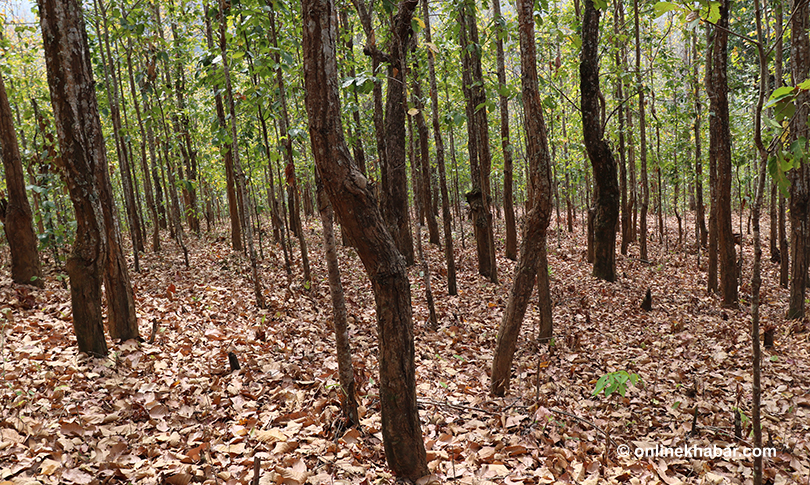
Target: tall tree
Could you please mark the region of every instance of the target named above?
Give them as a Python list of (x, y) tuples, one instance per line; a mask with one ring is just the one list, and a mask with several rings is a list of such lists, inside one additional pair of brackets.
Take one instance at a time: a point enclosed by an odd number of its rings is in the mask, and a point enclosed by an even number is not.
[(640, 23), (639, 22), (639, 0), (634, 0), (634, 24), (635, 46), (636, 86), (638, 95), (639, 127), (640, 137), (639, 141), (641, 192), (639, 232), (640, 258), (644, 260), (648, 260), (647, 239), (647, 215), (649, 203), (649, 187), (647, 171), (647, 150), (645, 106), (645, 96), (644, 87), (642, 79), (641, 62)]
[[(790, 258), (792, 262), (791, 270), (789, 308), (786, 316), (791, 319), (804, 317), (804, 295), (807, 284), (808, 256), (807, 246), (810, 242), (810, 229), (807, 224), (810, 216), (810, 163), (803, 159), (798, 167), (790, 171), (790, 207), (791, 233)], [(791, 25), (791, 69), (794, 86), (808, 78), (810, 70), (810, 38), (807, 33), (810, 26), (810, 8), (807, 3), (801, 0), (794, 0), (792, 4), (793, 11)], [(800, 89), (795, 102), (796, 112), (791, 119), (790, 130), (792, 140), (803, 140), (806, 152), (810, 129), (807, 124), (810, 113), (810, 92)]]
[(434, 45), (431, 36), (430, 18), (427, 0), (422, 0), (422, 10), (425, 23), (425, 38), (428, 45), (428, 65), (430, 85), (430, 93), (432, 113), (432, 124), (436, 154), (436, 159), (439, 175), (442, 200), (442, 217), (445, 246), (445, 256), (447, 271), (447, 290), (449, 295), (457, 295), (456, 271), (451, 226), (450, 204), (447, 186), (444, 152), (444, 146), (439, 119), (438, 94), (436, 78), (434, 53), (430, 46)]
[(737, 265), (731, 219), (731, 181), (732, 177), (731, 140), (729, 121), (727, 66), (728, 62), (728, 42), (729, 0), (720, 0), (720, 17), (714, 30), (710, 69), (707, 69), (708, 82), (707, 91), (710, 101), (710, 157), (715, 160), (717, 173), (716, 195), (716, 213), (718, 252), (720, 267), (721, 293), (724, 306), (737, 306)]
[(694, 100), (694, 119), (693, 130), (695, 141), (695, 187), (696, 211), (696, 233), (697, 243), (700, 247), (695, 248), (699, 251), (701, 246), (705, 246), (708, 242), (708, 233), (705, 220), (705, 211), (703, 193), (703, 165), (701, 134), (702, 106), (700, 94), (700, 84), (698, 74), (699, 69), (697, 39), (697, 32), (693, 32), (691, 37), (692, 53), (692, 62), (693, 66), (692, 73), (692, 89)]
[(515, 260), (517, 256), (517, 240), (515, 218), (513, 203), (513, 160), (509, 129), (508, 90), (506, 84), (505, 64), (503, 42), (508, 33), (505, 25), (506, 21), (501, 13), (500, 0), (493, 0), (492, 4), (495, 27), (496, 60), (498, 83), (500, 118), (500, 131), (503, 154), (504, 196), (503, 204), (506, 229), (506, 239), (505, 256), (509, 259)]
[(332, 19), (336, 16), (332, 0), (302, 0), (304, 72), (309, 129), (315, 161), (330, 199), (358, 253), (371, 281), (375, 297), (379, 337), (380, 399), (382, 414), (382, 428), (386, 459), (395, 475), (414, 480), (428, 474), (426, 456), (417, 407), (415, 381), (414, 350), (410, 288), (404, 259), (386, 228), (367, 180), (355, 166), (343, 135), (340, 103), (338, 94), (335, 34)]
[[(73, 322), (80, 352), (98, 356), (106, 356), (108, 351), (103, 331), (103, 319), (101, 307), (101, 286), (108, 263), (108, 232), (104, 206), (111, 212), (111, 191), (100, 192), (98, 172), (107, 172), (106, 155), (94, 86), (91, 59), (81, 4), (75, 1), (38, 0), (43, 43), (51, 97), (61, 149), (61, 172), (65, 180), (74, 208), (77, 226), (74, 244), (66, 266), (70, 281)], [(119, 286), (107, 287), (108, 293), (115, 294)]]
[(538, 288), (541, 317), (540, 339), (550, 339), (552, 335), (552, 322), (546, 251), (547, 230), (552, 210), (551, 159), (549, 155), (546, 127), (538, 87), (534, 25), (534, 3), (529, 0), (517, 0), (516, 6), (518, 15), (521, 63), (522, 98), (526, 122), (526, 153), (529, 165), (530, 189), (530, 208), (523, 230), (518, 263), (515, 271), (506, 309), (500, 326), (492, 368), (491, 393), (502, 397), (508, 389), (512, 362), (521, 325), (533, 290), (536, 277), (540, 275)]
[(8, 195), (8, 201), (0, 195), (0, 220), (4, 227), (11, 254), (11, 272), (12, 280), (18, 283), (44, 287), (37, 248), (38, 244), (34, 231), (32, 214), (25, 190), (25, 183), (20, 153), (15, 129), (12, 120), (12, 114), (4, 82), (0, 75), (0, 145)]
[(582, 27), (582, 48), (580, 60), (580, 81), (582, 122), (585, 146), (594, 171), (594, 215), (593, 219), (594, 235), (594, 253), (593, 276), (611, 282), (616, 280), (615, 257), (616, 224), (619, 216), (619, 188), (617, 178), (617, 164), (609, 147), (603, 138), (603, 127), (600, 106), (601, 95), (599, 81), (598, 47), (600, 11), (595, 8), (592, 0), (585, 0)]
[(458, 7), (459, 31), (459, 39), (462, 52), (462, 88), (466, 101), (466, 109), (471, 180), (472, 188), (466, 195), (472, 214), (474, 231), (476, 242), (479, 274), (489, 278), (491, 282), (498, 283), (492, 222), (492, 215), (490, 209), (490, 181), (491, 159), (489, 143), (485, 85), (483, 79), (481, 60), (481, 49), (475, 12), (475, 3), (470, 0), (463, 0)]

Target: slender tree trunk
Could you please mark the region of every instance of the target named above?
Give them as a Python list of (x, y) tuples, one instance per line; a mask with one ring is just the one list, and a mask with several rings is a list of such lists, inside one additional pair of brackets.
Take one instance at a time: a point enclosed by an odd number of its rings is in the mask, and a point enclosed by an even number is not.
[(647, 215), (649, 203), (649, 186), (647, 172), (647, 149), (646, 128), (645, 105), (645, 95), (641, 67), (641, 51), (639, 17), (639, 0), (634, 0), (634, 17), (635, 49), (636, 79), (638, 95), (639, 122), (640, 138), (639, 144), (640, 148), (641, 178), (641, 200), (639, 229), (640, 257), (643, 261), (648, 259), (647, 240)]
[(466, 195), (472, 214), (474, 231), (476, 242), (479, 274), (489, 278), (491, 282), (497, 283), (497, 270), (495, 263), (494, 241), (492, 223), (492, 215), (490, 211), (490, 190), (489, 186), (490, 158), (486, 109), (478, 109), (486, 100), (481, 65), (480, 43), (478, 38), (477, 23), (473, 7), (465, 0), (459, 7), (458, 17), (460, 26), (460, 44), (462, 51), (462, 75), (463, 89), (466, 100), (466, 108), (468, 132), (468, 140), (472, 188)]
[[(279, 91), (279, 99), (281, 106), (281, 116), (278, 120), (279, 124), (280, 137), (286, 162), (285, 172), (288, 189), (290, 195), (289, 202), (291, 230), (298, 238), (301, 255), (303, 274), (303, 285), (305, 289), (309, 289), (311, 284), (311, 276), (307, 245), (301, 221), (297, 177), (293, 155), (292, 144), (288, 129), (289, 123), (285, 86), (278, 50), (275, 50), (274, 56), (277, 66), (276, 71), (277, 83)], [(270, 32), (270, 40), (272, 45), (278, 49), (278, 43), (274, 9), (268, 4), (269, 8)]]
[(692, 34), (693, 91), (694, 97), (694, 121), (693, 130), (695, 142), (695, 179), (696, 211), (696, 231), (700, 246), (705, 247), (708, 242), (708, 233), (705, 220), (705, 208), (703, 194), (703, 165), (701, 134), (702, 110), (702, 106), (700, 94), (700, 86), (698, 74), (699, 66), (697, 61), (698, 57), (697, 42), (697, 31)]
[(335, 34), (333, 30), (334, 4), (329, 0), (303, 0), (303, 44), (306, 103), (313, 154), (325, 188), (367, 271), (375, 296), (379, 338), (380, 386), (380, 401), (382, 413), (382, 430), (386, 458), (394, 475), (414, 480), (429, 474), (416, 401), (414, 350), (410, 288), (404, 260), (387, 230), (365, 177), (355, 167), (342, 134), (335, 53)]
[[(621, 254), (627, 255), (630, 238), (629, 228), (631, 220), (631, 213), (629, 205), (627, 189), (627, 167), (625, 139), (626, 110), (620, 106), (618, 112), (619, 133), (618, 133), (620, 185), (621, 199), (620, 205), (621, 209), (621, 232), (622, 236), (620, 250)], [(619, 0), (615, 5), (614, 12), (614, 34), (616, 41), (615, 63), (618, 69), (626, 69), (626, 56), (623, 56), (624, 44), (620, 39), (624, 26), (623, 2)], [(621, 76), (616, 76), (615, 82), (616, 98), (619, 103), (624, 103), (624, 84)]]
[(500, 0), (493, 0), (492, 4), (494, 20), (497, 26), (495, 33), (497, 71), (499, 95), (500, 121), (500, 131), (503, 154), (504, 195), (503, 204), (506, 229), (506, 240), (505, 257), (512, 260), (517, 260), (517, 235), (513, 202), (513, 157), (509, 129), (509, 115), (504, 56), (503, 43), (503, 38), (506, 34), (505, 21), (501, 13)]
[(432, 195), (429, 144), (429, 131), (425, 121), (424, 110), (424, 105), (421, 100), (422, 98), (421, 83), (414, 69), (413, 87), (415, 106), (419, 111), (414, 117), (416, 123), (419, 139), (421, 166), (421, 188), (422, 200), (420, 204), (421, 210), (425, 217), (429, 232), (429, 242), (440, 246), (438, 225), (434, 211), (432, 209)]
[(551, 304), (549, 297), (547, 272), (546, 247), (547, 230), (552, 211), (551, 188), (551, 160), (549, 155), (546, 129), (538, 87), (533, 8), (533, 1), (517, 0), (516, 6), (518, 17), (521, 63), (522, 98), (526, 120), (526, 148), (529, 165), (529, 174), (531, 208), (526, 217), (520, 247), (520, 256), (515, 271), (506, 309), (500, 326), (492, 368), (491, 392), (498, 397), (508, 392), (512, 362), (521, 325), (539, 272), (539, 287), (541, 322), (540, 339), (550, 339), (552, 335)]
[(33, 219), (31, 209), (26, 195), (23, 168), (15, 130), (12, 121), (12, 114), (4, 82), (0, 74), (0, 145), (4, 170), (8, 200), (0, 198), (0, 221), (3, 225), (9, 245), (11, 256), (11, 277), (14, 282), (44, 288), (37, 246), (38, 242), (33, 227)]
[[(790, 180), (791, 258), (793, 262), (791, 269), (789, 306), (787, 317), (793, 319), (804, 317), (804, 297), (807, 284), (808, 256), (806, 247), (810, 238), (810, 230), (808, 218), (810, 214), (810, 163), (801, 163), (799, 167), (790, 171)], [(793, 0), (792, 5), (794, 12), (791, 23), (791, 68), (793, 81), (796, 85), (806, 79), (810, 68), (810, 38), (808, 32), (810, 21), (808, 4), (800, 0)], [(800, 91), (795, 101), (796, 111), (791, 121), (790, 130), (792, 140), (804, 140), (805, 146), (810, 132), (807, 125), (810, 99), (810, 94), (806, 91)]]
[(619, 215), (619, 188), (617, 178), (617, 164), (609, 147), (603, 138), (603, 127), (600, 115), (599, 97), (601, 97), (599, 84), (598, 45), (600, 11), (594, 7), (592, 0), (586, 0), (583, 19), (581, 60), (580, 67), (581, 105), (584, 141), (594, 172), (594, 202), (593, 211), (594, 255), (593, 276), (611, 282), (616, 280), (615, 254), (616, 225)]
[[(779, 249), (781, 257), (780, 272), (780, 286), (787, 288), (789, 283), (789, 271), (790, 251), (788, 245), (786, 226), (785, 198), (779, 191), (778, 198), (779, 202), (778, 213), (778, 231)], [(775, 0), (774, 5), (774, 18), (775, 26), (774, 33), (775, 41), (774, 54), (775, 90), (783, 85), (783, 6), (781, 2)]]
[(252, 226), (248, 216), (248, 203), (246, 185), (246, 179), (239, 160), (237, 123), (226, 43), (226, 15), (230, 5), (224, 0), (219, 0), (219, 15), (220, 45), (225, 84), (225, 92), (230, 118), (231, 145), (228, 149), (231, 153), (237, 190), (238, 201), (241, 208), (240, 217), (244, 227), (250, 261), (256, 303), (259, 308), (265, 308), (265, 301), (259, 272), (256, 252), (254, 247)]
[(351, 425), (359, 425), (358, 407), (347, 319), (347, 313), (340, 272), (337, 259), (336, 245), (333, 227), (333, 211), (327, 195), (323, 188), (322, 182), (318, 176), (317, 185), (318, 208), (323, 228), (324, 246), (330, 292), (333, 309), (333, 329), (336, 339), (336, 347), (339, 379), (342, 389), (342, 408), (344, 415)]
[[(435, 68), (434, 52), (428, 49), (428, 62), (430, 86), (430, 93), (432, 112), (432, 123), (434, 139), (436, 150), (436, 161), (438, 168), (442, 201), (442, 218), (445, 246), (445, 256), (447, 271), (447, 290), (449, 295), (457, 295), (456, 271), (451, 226), (450, 204), (447, 186), (444, 152), (444, 147), (439, 118), (438, 95)], [(422, 11), (426, 26), (424, 30), (427, 44), (432, 45), (429, 9), (427, 0), (422, 0)]]
[(732, 230), (731, 211), (731, 184), (732, 172), (728, 101), (727, 64), (727, 45), (728, 35), (727, 30), (729, 14), (729, 0), (720, 0), (720, 18), (714, 33), (711, 63), (711, 69), (707, 69), (709, 80), (707, 88), (710, 101), (710, 157), (714, 159), (717, 167), (716, 192), (717, 207), (715, 211), (716, 217), (718, 250), (720, 266), (721, 292), (724, 306), (737, 306), (737, 263)]

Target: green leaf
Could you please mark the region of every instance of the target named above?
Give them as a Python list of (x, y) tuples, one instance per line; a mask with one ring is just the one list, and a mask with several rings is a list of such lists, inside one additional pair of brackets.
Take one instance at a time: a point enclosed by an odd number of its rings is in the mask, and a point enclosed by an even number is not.
[(611, 379), (611, 374), (606, 374), (601, 376), (597, 382), (594, 390), (592, 395), (598, 395), (608, 384)]
[(594, 6), (598, 9), (603, 11), (607, 10), (607, 0), (593, 0)]
[(671, 2), (661, 1), (654, 6), (655, 18), (659, 18), (666, 13), (673, 10), (680, 9), (679, 6)]

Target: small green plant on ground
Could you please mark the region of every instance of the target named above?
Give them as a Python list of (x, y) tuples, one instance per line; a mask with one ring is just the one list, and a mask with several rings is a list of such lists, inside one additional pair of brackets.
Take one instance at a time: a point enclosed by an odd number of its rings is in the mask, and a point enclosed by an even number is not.
[(623, 398), (625, 395), (628, 382), (636, 386), (641, 379), (638, 374), (630, 373), (624, 370), (614, 372), (605, 374), (600, 377), (592, 394), (594, 396), (603, 391), (606, 398), (615, 392), (618, 392)]

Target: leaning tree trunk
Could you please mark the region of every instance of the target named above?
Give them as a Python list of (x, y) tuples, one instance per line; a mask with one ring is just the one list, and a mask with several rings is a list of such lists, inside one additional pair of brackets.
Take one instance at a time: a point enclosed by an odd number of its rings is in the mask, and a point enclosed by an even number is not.
[[(810, 164), (804, 162), (790, 172), (790, 198), (791, 244), (790, 248), (793, 264), (791, 269), (789, 307), (787, 317), (791, 319), (804, 318), (804, 297), (807, 281), (808, 261), (807, 246), (810, 235), (808, 216), (810, 212)], [(807, 78), (810, 67), (810, 40), (808, 34), (810, 6), (800, 0), (793, 0), (794, 11), (791, 26), (791, 68), (794, 83), (798, 83)], [(791, 121), (790, 131), (793, 140), (804, 140), (805, 148), (810, 131), (807, 126), (810, 100), (810, 93), (800, 90), (795, 102), (796, 112)]]
[(76, 222), (76, 238), (66, 266), (70, 280), (73, 323), (80, 352), (98, 356), (106, 356), (108, 352), (103, 331), (103, 319), (101, 305), (101, 286), (107, 253), (104, 221), (95, 174), (97, 165), (106, 165), (106, 155), (94, 86), (91, 59), (81, 6), (77, 1), (38, 0), (44, 51), (55, 121), (62, 154), (62, 171), (75, 212)]
[(711, 89), (709, 93), (710, 103), (710, 155), (717, 163), (717, 202), (716, 215), (719, 264), (722, 300), (724, 306), (737, 306), (737, 264), (733, 236), (731, 214), (731, 190), (732, 172), (728, 98), (727, 63), (728, 58), (727, 47), (728, 36), (729, 0), (722, 0), (720, 4), (720, 18), (714, 33), (712, 55), (712, 68), (708, 73)]
[(8, 195), (8, 202), (0, 198), (0, 220), (3, 224), (11, 252), (11, 272), (12, 280), (17, 283), (33, 285), (42, 288), (44, 284), (37, 248), (38, 244), (34, 231), (32, 214), (25, 190), (25, 181), (16, 133), (12, 121), (11, 110), (2, 76), (0, 76), (0, 147), (2, 147), (2, 158)]
[[(521, 58), (522, 97), (526, 121), (526, 149), (529, 166), (531, 208), (526, 217), (520, 248), (520, 254), (506, 308), (499, 331), (495, 355), (492, 366), (492, 377), (490, 390), (494, 395), (501, 396), (508, 390), (512, 362), (520, 329), (534, 286), (538, 271), (547, 274), (546, 244), (547, 230), (552, 210), (551, 160), (549, 155), (546, 129), (538, 87), (533, 11), (533, 1), (518, 0), (517, 4)], [(547, 289), (548, 278), (540, 278), (540, 284), (547, 288), (539, 288), (541, 318), (540, 339), (549, 339), (552, 335), (551, 304)]]
[(378, 323), (380, 375), (380, 401), (382, 413), (382, 429), (386, 459), (395, 475), (414, 480), (429, 474), (416, 401), (414, 353), (410, 287), (404, 259), (386, 228), (367, 180), (355, 166), (343, 137), (337, 79), (337, 64), (335, 56), (334, 5), (331, 0), (303, 0), (303, 55), (307, 114), (314, 158), (329, 197), (360, 257), (371, 281), (375, 297)]
[(600, 100), (598, 53), (598, 43), (600, 11), (594, 7), (592, 0), (585, 0), (582, 35), (582, 46), (580, 70), (581, 86), (581, 107), (585, 146), (592, 164), (594, 173), (594, 255), (593, 276), (611, 282), (616, 280), (615, 253), (616, 225), (619, 214), (619, 189), (617, 179), (617, 164), (609, 147), (603, 138), (603, 128), (600, 115)]

